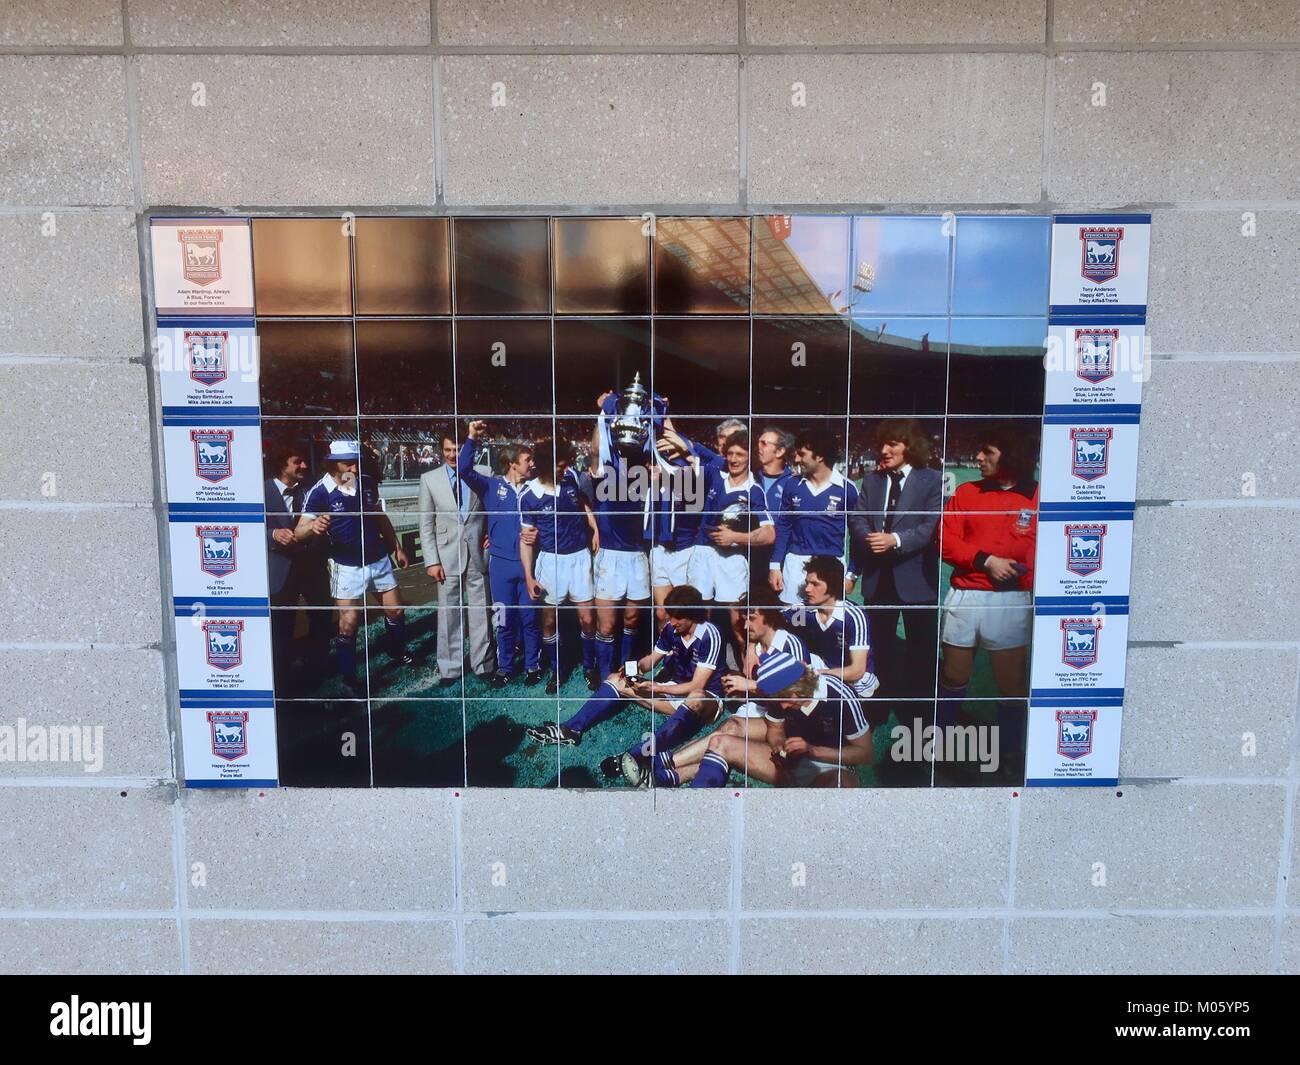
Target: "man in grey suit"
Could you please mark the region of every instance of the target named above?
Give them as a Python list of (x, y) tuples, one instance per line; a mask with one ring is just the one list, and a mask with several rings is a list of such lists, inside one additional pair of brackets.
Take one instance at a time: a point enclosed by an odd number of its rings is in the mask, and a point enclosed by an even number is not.
[[(307, 449), (298, 441), (273, 441), (265, 451), (267, 477), (264, 482), (269, 593), (272, 609), (273, 668), (276, 690), (284, 694), (293, 694), (292, 666), (293, 636), (300, 600), (309, 608), (330, 608), (335, 605), (331, 596), (324, 541), (301, 542), (295, 539), (292, 531), (302, 514), (305, 492), (303, 482), (308, 472)], [(328, 660), (328, 644), (336, 625), (333, 611), (328, 609), (308, 609), (308, 634), (303, 651), (307, 664), (319, 667)]]
[[(458, 444), (451, 430), (442, 433), (440, 448), (444, 464), (421, 475), (418, 501), (421, 543), (426, 572), (436, 582), (438, 639), (436, 649), (442, 686), (450, 686), (460, 681), (466, 660), (475, 674), (488, 680), (497, 668), (490, 618), (487, 577), (486, 522), (479, 497), (456, 477)], [(464, 658), (464, 621), (468, 618), (470, 654)], [(478, 469), (488, 477), (492, 472), (483, 466)]]
[[(942, 510), (942, 474), (928, 467), (931, 443), (919, 424), (911, 419), (882, 421), (875, 436), (878, 468), (864, 476), (857, 509), (848, 518), (854, 563), (861, 578), (861, 591), (870, 622), (875, 669), (882, 682), (882, 695), (896, 699), (929, 699), (928, 703), (894, 705), (899, 720), (910, 726), (916, 717), (933, 720), (937, 653), (939, 561), (936, 533)], [(891, 706), (873, 698), (871, 711), (880, 718), (873, 726), (883, 723)], [(896, 630), (902, 614), (905, 637), (900, 648)]]

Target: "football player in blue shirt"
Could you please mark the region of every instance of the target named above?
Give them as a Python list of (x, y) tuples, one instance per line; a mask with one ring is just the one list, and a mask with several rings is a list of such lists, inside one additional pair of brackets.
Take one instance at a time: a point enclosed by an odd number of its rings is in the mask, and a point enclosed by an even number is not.
[[(752, 700), (758, 693), (757, 676), (760, 663), (772, 654), (784, 653), (817, 670), (825, 665), (818, 656), (810, 653), (805, 642), (791, 630), (778, 596), (765, 586), (755, 586), (742, 609), (748, 643), (744, 658), (743, 672), (724, 674), (721, 682), (728, 699), (746, 699), (719, 727), (718, 732), (743, 738), (752, 734), (751, 723), (762, 720), (764, 712), (760, 705)], [(674, 787), (691, 780), (708, 749), (709, 736), (700, 736), (674, 751), (658, 751), (652, 764), (654, 779), (659, 786)], [(756, 738), (762, 741), (761, 731)]]
[(592, 691), (600, 685), (595, 675), (595, 639), (591, 543), (599, 544), (599, 535), (593, 511), (576, 471), (572, 468), (573, 446), (563, 441), (558, 448), (552, 441), (541, 441), (534, 450), (535, 478), (523, 486), (519, 496), (521, 530), (520, 554), (529, 596), (535, 602), (544, 601), (546, 605), (542, 612), (542, 639), (552, 671), (545, 690), (549, 695), (558, 693), (560, 674), (557, 604), (567, 601), (574, 604), (581, 635), (582, 665)]
[(796, 632), (805, 640), (810, 650), (825, 662), (821, 673), (834, 676), (851, 686), (859, 698), (870, 698), (881, 684), (874, 671), (869, 617), (859, 605), (837, 596), (834, 591), (844, 586), (844, 568), (839, 559), (828, 556), (815, 556), (806, 562), (803, 597), (807, 604), (785, 610), (785, 616)]
[(406, 648), (404, 610), (390, 555), (404, 568), (409, 561), (397, 538), (390, 519), (383, 511), (377, 487), (370, 477), (359, 472), (360, 449), (358, 441), (338, 440), (331, 442), (324, 476), (306, 493), (301, 516), (293, 534), (300, 543), (319, 536), (327, 539), (331, 592), (339, 609), (335, 652), (337, 668), (344, 684), (355, 694), (365, 697), (367, 685), (356, 677), (356, 635), (367, 589), (375, 592), (384, 608), (384, 622), (394, 662), (413, 667), (417, 662)]
[[(670, 619), (649, 654), (609, 674), (597, 692), (571, 717), (563, 723), (550, 722), (526, 729), (528, 737), (539, 744), (577, 746), (592, 727), (613, 717), (629, 705), (639, 705), (669, 716), (647, 744), (640, 741), (624, 752), (604, 759), (600, 767), (607, 779), (622, 777), (636, 787), (648, 780), (650, 762), (656, 750), (669, 750), (720, 718), (722, 711), (721, 663), (722, 637), (716, 627), (704, 619), (706, 610), (699, 592), (687, 584), (673, 588), (665, 604)], [(669, 659), (673, 678), (667, 681), (643, 679), (664, 659)]]
[[(651, 598), (650, 572), (647, 548), (647, 488), (650, 480), (648, 468), (636, 471), (646, 463), (635, 463), (615, 453), (606, 461), (601, 461), (601, 427), (599, 422), (594, 426), (591, 447), (591, 470), (593, 502), (600, 541), (593, 558), (594, 597), (596, 609), (596, 663), (599, 676), (609, 676), (617, 662), (629, 660), (635, 646), (641, 617)], [(597, 399), (597, 410), (603, 412), (613, 392), (605, 392)]]
[[(802, 470), (802, 478), (784, 489), (780, 512), (776, 517), (776, 537), (769, 569), (769, 583), (788, 605), (798, 605), (804, 578), (803, 566), (813, 555), (826, 555), (842, 559), (846, 558), (847, 512), (857, 508), (858, 494), (855, 485), (833, 468), (839, 449), (831, 433), (815, 428), (805, 433), (796, 444), (796, 459)], [(849, 571), (842, 592), (846, 597), (852, 590), (856, 579)]]
[(486, 513), (489, 544), (489, 581), (493, 598), (494, 612), (498, 613), (497, 636), (498, 670), (490, 682), (493, 689), (504, 688), (512, 676), (521, 630), (526, 672), (525, 685), (532, 686), (540, 682), (540, 634), (536, 609), (529, 594), (519, 551), (520, 531), (519, 493), (533, 474), (532, 448), (511, 443), (501, 449), (499, 463), (503, 474), (487, 478), (475, 468), (474, 461), (480, 439), (487, 433), (486, 421), (474, 420), (469, 426), (467, 438), (458, 456), (457, 474), (461, 481), (478, 495)]
[(788, 787), (857, 787), (856, 766), (870, 764), (873, 755), (869, 726), (855, 692), (835, 676), (815, 672), (791, 655), (778, 652), (763, 657), (758, 669), (757, 688), (764, 701), (765, 713), (747, 736), (730, 735), (719, 729), (708, 738), (708, 750), (696, 767), (684, 767), (678, 774), (694, 788), (724, 787), (733, 767), (759, 782)]

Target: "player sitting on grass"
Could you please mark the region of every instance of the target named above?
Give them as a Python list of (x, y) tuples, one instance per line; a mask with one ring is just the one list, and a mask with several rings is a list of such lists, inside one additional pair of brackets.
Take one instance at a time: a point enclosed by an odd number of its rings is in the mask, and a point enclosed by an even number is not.
[(860, 698), (870, 698), (881, 684), (874, 671), (869, 618), (858, 604), (837, 597), (837, 590), (844, 586), (844, 568), (840, 560), (830, 556), (813, 556), (804, 565), (803, 601), (808, 605), (786, 610), (785, 615), (791, 626), (826, 664), (821, 672), (835, 677), (849, 684)]
[(706, 751), (697, 766), (667, 767), (695, 788), (724, 787), (733, 768), (760, 782), (781, 786), (818, 787), (856, 787), (858, 783), (853, 767), (870, 763), (872, 756), (869, 726), (854, 690), (833, 675), (817, 674), (789, 654), (777, 652), (764, 657), (759, 667), (756, 688), (765, 701), (764, 718), (751, 722), (747, 737), (727, 734), (720, 730), (709, 737)]
[[(628, 705), (639, 705), (669, 716), (648, 744), (639, 742), (622, 754), (609, 756), (600, 763), (603, 774), (611, 780), (621, 775), (636, 787), (647, 780), (652, 752), (670, 749), (721, 717), (722, 695), (719, 666), (723, 638), (714, 625), (704, 620), (705, 609), (699, 591), (688, 584), (674, 587), (664, 603), (669, 619), (650, 653), (635, 663), (635, 675), (629, 676), (626, 666), (609, 674), (595, 694), (571, 717), (563, 723), (550, 722), (526, 729), (528, 737), (539, 744), (577, 746), (590, 728), (615, 716)], [(671, 659), (674, 680), (667, 682), (639, 678), (665, 659)]]
[[(722, 678), (722, 686), (728, 699), (745, 699), (718, 728), (718, 733), (744, 738), (750, 734), (752, 723), (760, 726), (760, 741), (764, 710), (751, 700), (758, 691), (757, 677), (761, 662), (772, 654), (785, 653), (813, 669), (822, 669), (823, 660), (809, 652), (803, 640), (789, 629), (779, 597), (767, 587), (753, 586), (743, 610), (747, 645), (744, 657), (744, 673), (726, 673)], [(659, 750), (652, 763), (654, 779), (661, 786), (675, 786), (692, 778), (708, 748), (710, 736), (700, 736), (675, 751)]]

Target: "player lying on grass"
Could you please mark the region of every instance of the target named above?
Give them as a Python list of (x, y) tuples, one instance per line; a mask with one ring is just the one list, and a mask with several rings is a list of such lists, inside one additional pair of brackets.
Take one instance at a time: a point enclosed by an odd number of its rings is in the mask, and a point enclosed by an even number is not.
[(758, 669), (757, 690), (763, 700), (764, 716), (748, 723), (747, 735), (732, 735), (720, 729), (708, 738), (707, 749), (697, 765), (676, 767), (671, 757), (655, 768), (671, 783), (670, 772), (694, 788), (724, 787), (733, 768), (760, 782), (780, 786), (815, 787), (856, 787), (858, 783), (854, 767), (868, 764), (873, 758), (868, 724), (855, 691), (835, 676), (816, 673), (791, 655), (779, 651), (763, 657)]
[[(751, 735), (751, 725), (762, 725), (764, 710), (752, 699), (758, 694), (757, 675), (761, 662), (772, 654), (785, 653), (816, 670), (825, 665), (820, 658), (810, 653), (802, 639), (789, 629), (779, 597), (767, 587), (756, 586), (751, 589), (744, 611), (747, 648), (744, 657), (744, 673), (726, 673), (720, 682), (728, 699), (746, 699), (719, 727), (718, 733), (742, 738)], [(699, 736), (675, 751), (659, 751), (652, 762), (653, 777), (660, 786), (675, 786), (692, 779), (708, 749), (710, 736)], [(764, 728), (760, 727), (758, 739), (762, 739)]]
[[(636, 787), (646, 780), (652, 752), (672, 748), (719, 719), (722, 709), (722, 692), (719, 667), (723, 639), (715, 626), (704, 620), (705, 609), (699, 592), (689, 584), (675, 587), (664, 602), (669, 618), (650, 653), (635, 663), (635, 674), (630, 676), (626, 666), (610, 673), (593, 696), (571, 717), (563, 723), (550, 722), (526, 729), (528, 738), (540, 744), (577, 746), (589, 730), (633, 704), (669, 716), (648, 742), (639, 742), (625, 752), (603, 759), (600, 770), (611, 780), (621, 776)], [(669, 658), (673, 677), (668, 681), (639, 679)]]

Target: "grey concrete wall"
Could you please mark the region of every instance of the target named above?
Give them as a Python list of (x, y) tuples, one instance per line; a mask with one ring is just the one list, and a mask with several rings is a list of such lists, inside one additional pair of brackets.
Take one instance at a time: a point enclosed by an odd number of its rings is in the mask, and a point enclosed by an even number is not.
[[(105, 767), (0, 763), (0, 969), (19, 971), (501, 971), (505, 970), (1300, 971), (1300, 848), (1295, 847), (1300, 581), (1300, 324), (1300, 3), (1234, 0), (969, 0), (913, 5), (874, 0), (603, 0), (379, 0), (361, 5), (335, 0), (9, 0), (0, 11), (0, 383), (5, 425), (0, 437), (0, 667), (4, 720), (105, 726)], [(229, 207), (675, 209), (1048, 209), (1129, 206), (1154, 210), (1149, 331), (1156, 359), (1145, 397), (1122, 785), (1117, 791), (631, 794), (400, 791), (178, 793), (168, 712), (151, 387), (142, 314), (138, 223), (145, 209), (169, 204)], [(504, 82), (512, 107), (487, 108), (492, 83)], [(807, 107), (789, 107), (793, 82), (805, 85)]]

